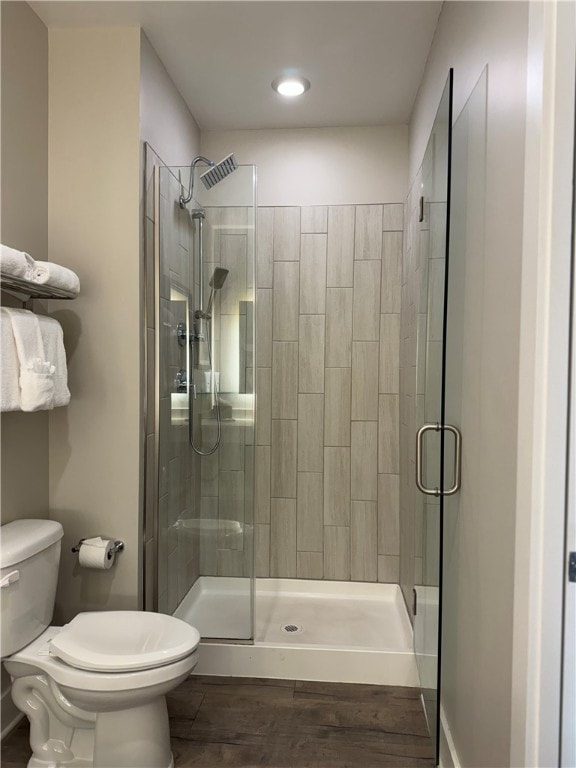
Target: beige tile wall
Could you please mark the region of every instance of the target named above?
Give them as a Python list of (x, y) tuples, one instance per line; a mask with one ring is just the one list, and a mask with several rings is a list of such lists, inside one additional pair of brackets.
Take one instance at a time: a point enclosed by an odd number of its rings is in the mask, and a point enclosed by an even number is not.
[(257, 409), (255, 511), (255, 576), (398, 582), (399, 574), (399, 415), (401, 265), (403, 234), (403, 204), (381, 205), (260, 208), (258, 214), (257, 287)]

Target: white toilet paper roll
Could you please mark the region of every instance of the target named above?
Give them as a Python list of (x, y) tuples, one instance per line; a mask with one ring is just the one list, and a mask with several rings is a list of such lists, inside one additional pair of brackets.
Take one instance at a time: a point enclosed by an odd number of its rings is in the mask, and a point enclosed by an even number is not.
[(84, 540), (81, 544), (79, 551), (79, 562), (80, 566), (88, 568), (104, 570), (110, 569), (115, 560), (114, 544), (114, 540), (96, 537)]

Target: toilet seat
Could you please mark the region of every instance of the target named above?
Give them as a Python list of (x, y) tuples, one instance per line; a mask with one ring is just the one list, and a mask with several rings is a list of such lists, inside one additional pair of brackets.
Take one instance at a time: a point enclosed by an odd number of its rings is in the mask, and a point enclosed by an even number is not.
[(102, 672), (85, 670), (70, 665), (51, 654), (51, 642), (61, 633), (62, 628), (51, 626), (24, 649), (3, 660), (5, 668), (12, 676), (20, 676), (25, 673), (17, 669), (28, 670), (27, 674), (38, 674), (31, 671), (36, 668), (62, 686), (94, 692), (111, 693), (142, 689), (162, 682), (169, 678), (189, 673), (197, 663), (198, 655), (197, 649), (184, 658), (170, 664), (155, 667), (150, 669), (125, 672)]
[(99, 673), (116, 673), (148, 670), (174, 663), (191, 655), (200, 642), (200, 636), (195, 628), (171, 616), (149, 612), (128, 611), (81, 612), (50, 641), (50, 654), (74, 668)]

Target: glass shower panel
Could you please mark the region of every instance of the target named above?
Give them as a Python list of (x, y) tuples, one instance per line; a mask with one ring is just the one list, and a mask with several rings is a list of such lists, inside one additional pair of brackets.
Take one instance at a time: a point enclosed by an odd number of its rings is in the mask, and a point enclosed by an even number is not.
[(420, 302), (417, 320), (417, 337), (416, 426), (422, 435), (417, 442), (420, 490), (416, 497), (416, 534), (422, 558), (414, 578), (417, 608), (414, 625), (414, 643), (425, 710), (431, 735), (437, 745), (440, 653), (440, 622), (441, 596), (443, 484), (441, 480), (444, 433), (439, 426), (444, 424), (443, 379), (445, 337), (444, 313), (447, 266), (447, 242), (449, 215), (449, 182), (450, 166), (452, 75), (450, 75), (439, 106), (421, 169), (422, 181), (419, 247), (420, 253)]
[[(461, 620), (471, 606), (480, 602), (477, 568), (473, 560), (478, 533), (475, 503), (485, 497), (480, 468), (483, 460), (478, 441), (467, 437), (481, 434), (482, 428), (479, 418), (480, 387), (485, 371), (485, 349), (482, 344), (484, 286), (487, 282), (485, 251), (487, 102), (488, 83), (485, 69), (454, 124), (452, 150), (453, 162), (451, 206), (449, 287), (446, 341), (445, 404), (445, 422), (458, 426), (463, 434), (463, 492), (444, 498), (442, 617), (442, 655), (450, 661), (442, 666), (442, 705), (448, 721), (458, 729), (467, 727), (468, 712), (461, 706), (456, 693), (469, 685), (474, 678), (465, 659), (478, 653), (483, 640), (475, 636), (477, 627)], [(477, 469), (466, 472), (470, 466)]]
[(187, 536), (182, 523), (190, 518), (194, 505), (196, 467), (193, 452), (187, 441), (187, 422), (179, 376), (188, 367), (189, 349), (178, 344), (176, 330), (181, 324), (186, 324), (190, 313), (193, 272), (191, 268), (192, 242), (192, 229), (189, 218), (176, 202), (180, 187), (177, 178), (167, 168), (161, 168), (156, 191), (157, 220), (159, 220), (159, 255), (156, 291), (157, 308), (156, 369), (156, 390), (158, 394), (158, 527), (157, 590), (159, 611), (172, 614), (198, 579), (199, 573), (199, 540), (197, 536)]
[[(165, 579), (159, 586), (159, 610), (170, 612), (196, 626), (203, 638), (252, 639), (253, 589), (254, 369), (255, 167), (242, 165), (208, 191), (199, 179), (206, 167), (195, 168), (194, 197), (184, 209), (179, 205), (180, 195), (188, 189), (190, 168), (160, 168), (160, 302), (166, 302), (171, 312), (163, 320), (159, 340), (159, 368), (167, 395), (160, 408), (160, 468), (166, 467), (169, 477), (162, 489), (178, 499), (175, 505), (160, 503), (160, 526), (167, 534), (159, 536), (159, 575)], [(171, 478), (178, 471), (189, 479), (186, 487), (171, 488)], [(170, 434), (163, 451), (163, 436), (169, 428)]]

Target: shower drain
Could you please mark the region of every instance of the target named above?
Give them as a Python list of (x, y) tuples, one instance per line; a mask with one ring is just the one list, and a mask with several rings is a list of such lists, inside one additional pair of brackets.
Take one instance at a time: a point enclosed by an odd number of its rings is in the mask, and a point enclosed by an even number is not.
[(303, 632), (302, 626), (297, 624), (291, 623), (281, 625), (282, 632), (290, 634)]

